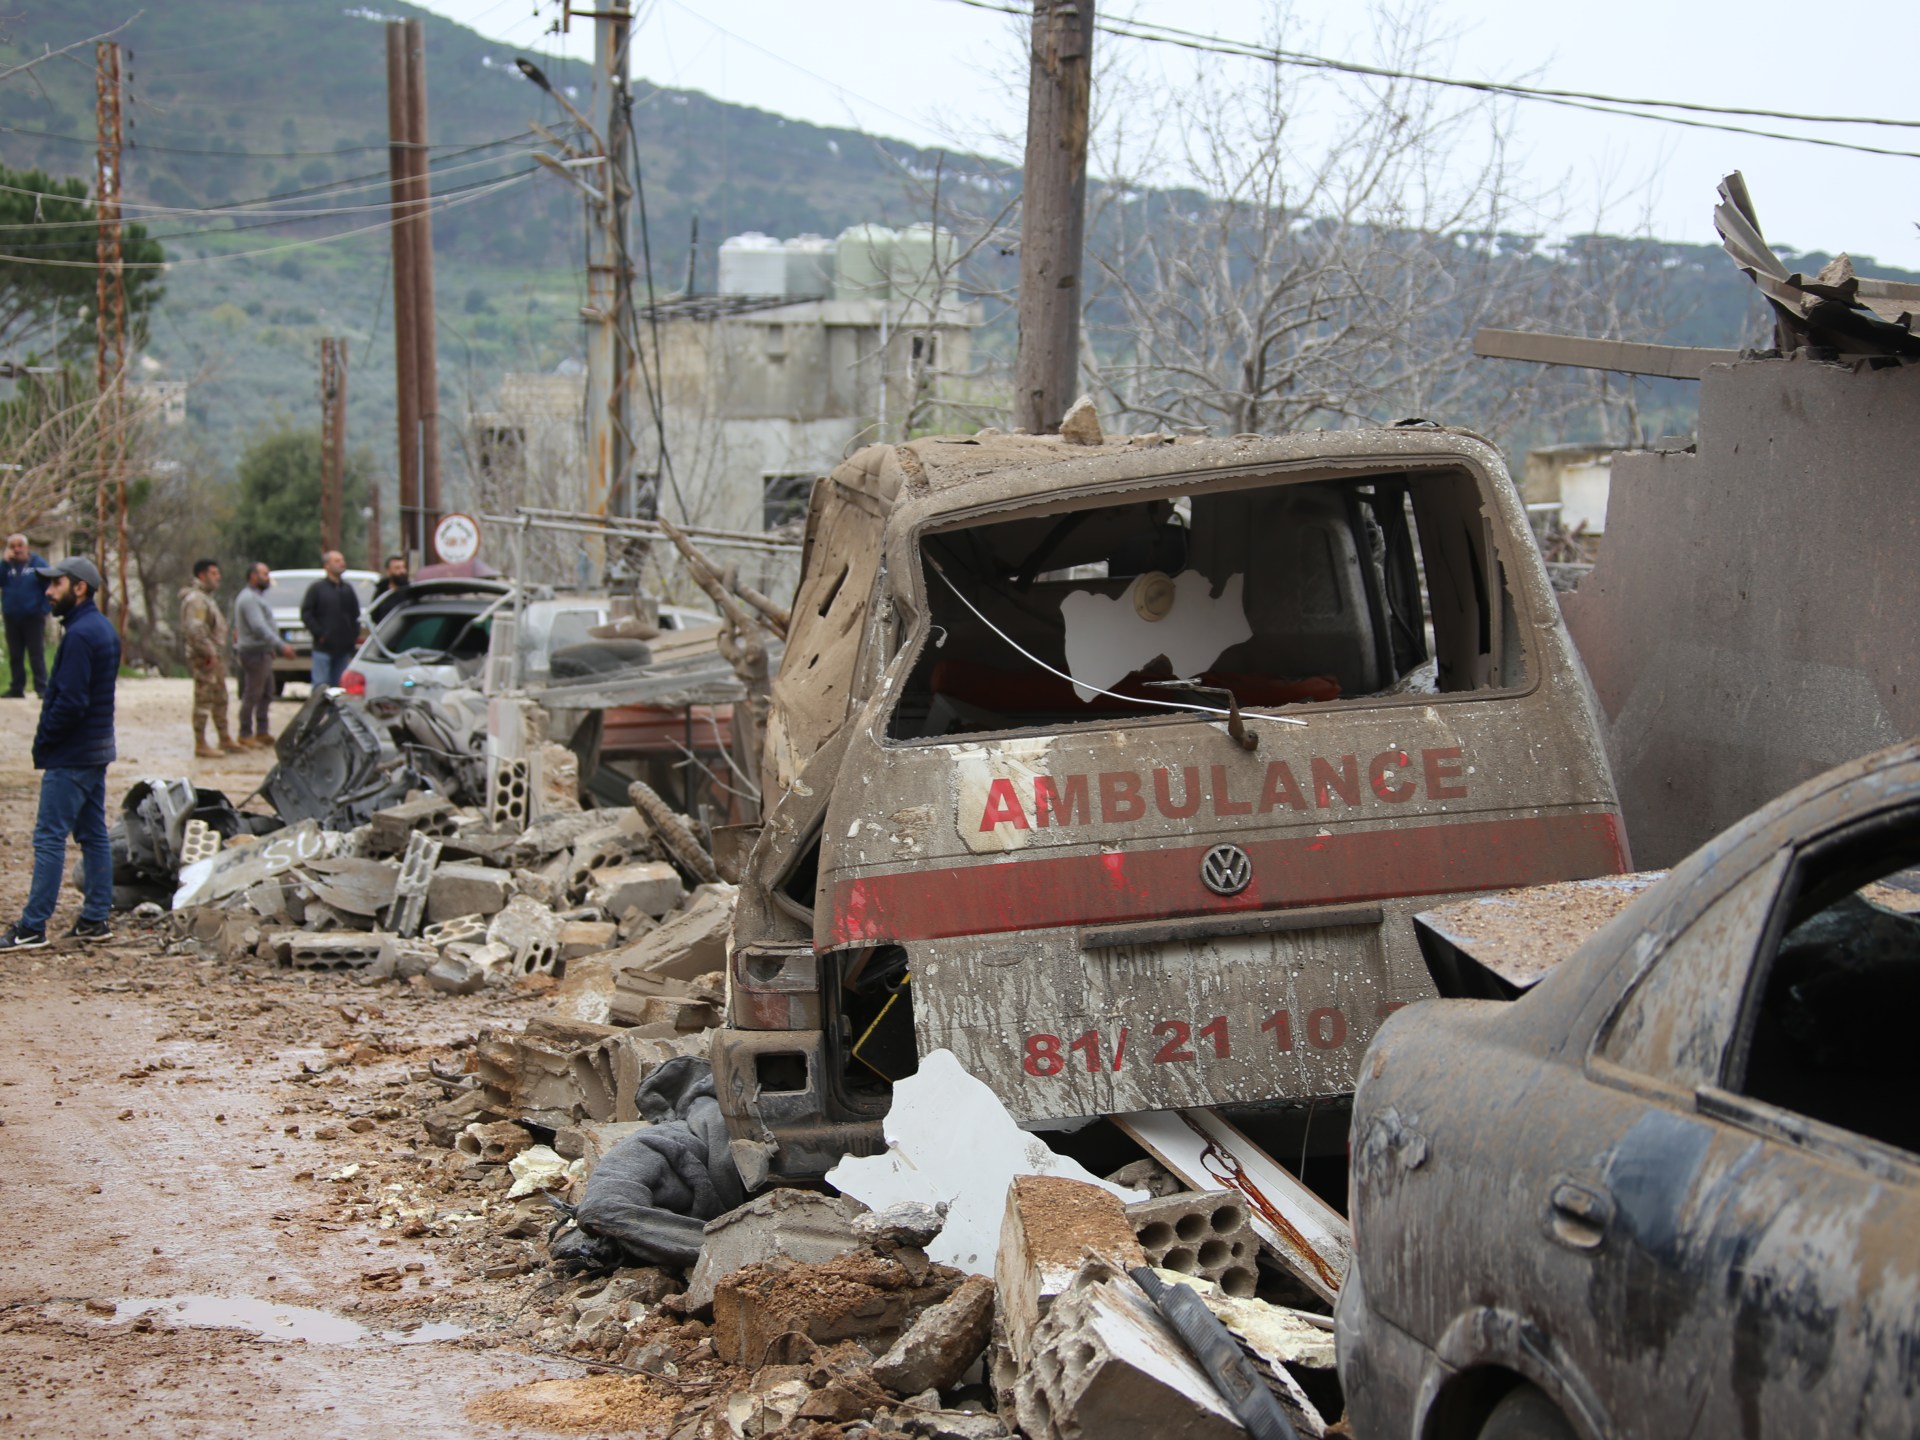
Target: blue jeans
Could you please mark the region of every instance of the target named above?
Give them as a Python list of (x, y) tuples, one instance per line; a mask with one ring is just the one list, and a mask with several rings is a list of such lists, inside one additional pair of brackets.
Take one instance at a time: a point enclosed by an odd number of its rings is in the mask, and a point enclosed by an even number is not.
[(314, 686), (338, 687), (352, 657), (347, 654), (330, 654), (316, 648), (311, 653), (311, 681)]
[(91, 921), (107, 921), (112, 902), (112, 857), (105, 812), (106, 766), (77, 768), (49, 768), (43, 772), (37, 819), (33, 835), (34, 863), (30, 894), (19, 924), (28, 931), (45, 932), (55, 910), (64, 869), (66, 842), (70, 833), (82, 847), (84, 899), (80, 918)]

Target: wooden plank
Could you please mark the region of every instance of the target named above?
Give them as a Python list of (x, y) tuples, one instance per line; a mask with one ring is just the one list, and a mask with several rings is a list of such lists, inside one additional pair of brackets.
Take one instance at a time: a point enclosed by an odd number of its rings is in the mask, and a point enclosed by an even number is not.
[(1670, 378), (1698, 380), (1709, 365), (1737, 362), (1742, 352), (1732, 349), (1668, 346), (1487, 328), (1476, 332), (1474, 346), (1476, 356)]
[(1248, 1203), (1252, 1228), (1269, 1250), (1313, 1292), (1330, 1303), (1336, 1299), (1351, 1259), (1351, 1235), (1346, 1220), (1221, 1116), (1208, 1108), (1182, 1111), (1140, 1112), (1112, 1117), (1116, 1124), (1184, 1182), (1199, 1192), (1231, 1188)]

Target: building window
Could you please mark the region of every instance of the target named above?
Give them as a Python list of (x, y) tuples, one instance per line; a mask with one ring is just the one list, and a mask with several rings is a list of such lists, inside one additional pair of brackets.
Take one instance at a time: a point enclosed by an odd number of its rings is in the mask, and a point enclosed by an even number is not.
[(785, 473), (768, 473), (763, 476), (763, 528), (772, 530), (805, 517), (815, 476), (815, 471)]

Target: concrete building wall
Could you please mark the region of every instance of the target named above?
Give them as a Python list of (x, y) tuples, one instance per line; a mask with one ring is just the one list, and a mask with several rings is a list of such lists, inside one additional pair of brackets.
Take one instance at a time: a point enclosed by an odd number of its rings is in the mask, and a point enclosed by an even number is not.
[(1702, 382), (1697, 453), (1622, 453), (1613, 465), (1607, 539), (1596, 568), (1563, 603), (1567, 621), (1597, 689), (1635, 862), (1667, 867), (1755, 807), (1831, 766), (1920, 732), (1920, 513), (1913, 497), (1914, 458), (1920, 455), (1920, 366), (1881, 370), (1782, 358), (1710, 368)]

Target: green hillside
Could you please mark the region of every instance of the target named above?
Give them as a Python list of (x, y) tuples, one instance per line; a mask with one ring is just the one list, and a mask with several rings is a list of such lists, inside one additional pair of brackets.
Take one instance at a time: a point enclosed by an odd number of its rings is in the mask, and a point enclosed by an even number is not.
[[(178, 0), (153, 5), (120, 37), (128, 52), (126, 201), (173, 258), (142, 370), (160, 378), (194, 380), (188, 454), (223, 478), (250, 434), (273, 422), (315, 423), (318, 337), (343, 334), (350, 341), (350, 437), (390, 473), (394, 448), (390, 274), (385, 220), (385, 17), (419, 15), (425, 23), (435, 193), (477, 195), (434, 219), (446, 468), (453, 497), (462, 499), (457, 417), (486, 398), (503, 370), (543, 370), (580, 353), (582, 211), (575, 191), (531, 162), (530, 122), (564, 127), (560, 106), (517, 73), (513, 50), (403, 3), (369, 7), (326, 0)], [(714, 245), (738, 230), (831, 234), (865, 219), (901, 224), (925, 215), (917, 190), (940, 156), (899, 142), (808, 124), (694, 93), (640, 88), (635, 137), (645, 176), (656, 275), (667, 290), (684, 282), (691, 218), (701, 220), (700, 288), (712, 288)], [(0, 160), (90, 178), (93, 158), (93, 64), (83, 51), (0, 86)], [(1761, 314), (1752, 288), (1716, 248), (1599, 239), (1582, 244), (1632, 247), (1637, 263), (1683, 291), (1662, 337), (1679, 343), (1740, 344)], [(136, 10), (136, 0), (59, 0), (0, 21), (0, 65), (111, 28)], [(1652, 388), (1649, 402), (1678, 429), (1690, 424), (1691, 389), (1676, 383)], [(988, 246), (975, 279), (992, 291), (1010, 288), (1018, 259)], [(587, 67), (534, 54), (554, 82), (586, 105)], [(946, 156), (945, 177), (980, 188), (985, 163)], [(177, 207), (193, 214), (155, 214), (141, 206)], [(289, 220), (288, 210), (336, 211)], [(1009, 346), (1003, 320), (992, 341)]]

